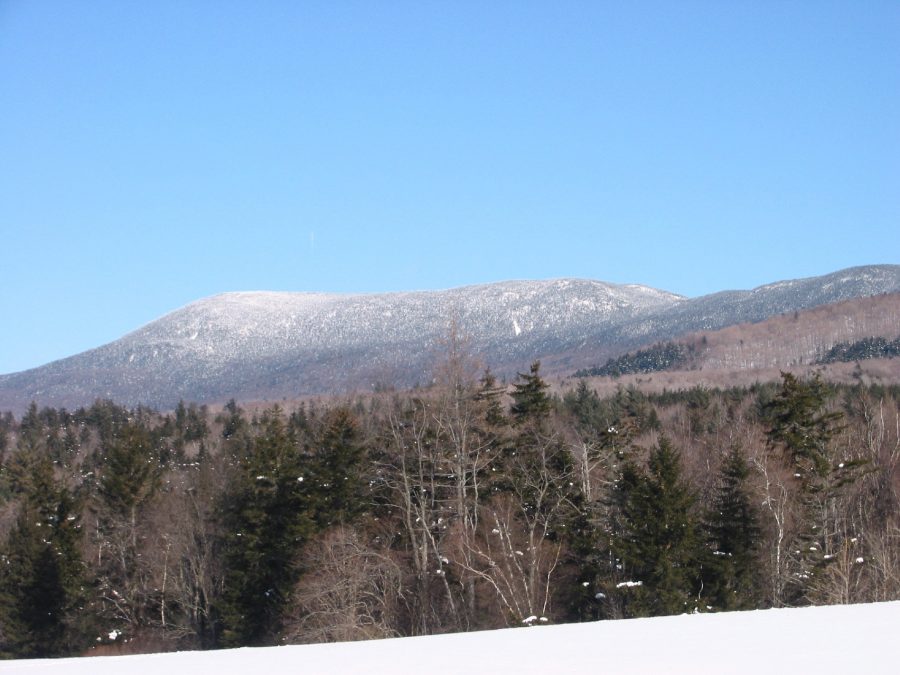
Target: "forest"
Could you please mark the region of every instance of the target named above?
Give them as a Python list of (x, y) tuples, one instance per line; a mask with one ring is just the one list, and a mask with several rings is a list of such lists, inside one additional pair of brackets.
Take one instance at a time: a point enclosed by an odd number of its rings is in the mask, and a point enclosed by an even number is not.
[(696, 350), (695, 346), (669, 342), (664, 342), (626, 354), (615, 359), (609, 358), (604, 366), (581, 369), (575, 373), (575, 377), (590, 377), (595, 376), (618, 377), (622, 375), (638, 373), (649, 373), (672, 369), (685, 369)]
[(883, 337), (869, 337), (852, 343), (846, 342), (840, 342), (836, 344), (820, 359), (818, 363), (832, 363), (840, 361), (849, 362), (875, 358), (892, 358), (900, 356), (900, 337), (890, 341)]
[(0, 655), (6, 658), (145, 652), (368, 639), (617, 618), (900, 599), (900, 387), (833, 385), (816, 376), (804, 379), (785, 373), (778, 382), (726, 390), (694, 389), (652, 395), (626, 387), (600, 398), (583, 379), (555, 394), (535, 364), (506, 387), (468, 353), (464, 340), (452, 339), (428, 387), (269, 406), (229, 404), (215, 408), (185, 402), (166, 413), (101, 401), (74, 411), (33, 406), (19, 419), (6, 412), (0, 420)]

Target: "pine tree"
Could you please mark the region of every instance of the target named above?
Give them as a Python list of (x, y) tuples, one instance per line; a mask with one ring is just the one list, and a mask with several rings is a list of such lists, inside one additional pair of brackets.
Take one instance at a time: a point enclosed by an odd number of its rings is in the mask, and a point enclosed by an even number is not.
[(547, 393), (549, 386), (540, 375), (540, 362), (536, 361), (531, 365), (529, 374), (518, 373), (518, 382), (513, 384), (514, 390), (512, 394), (513, 401), (511, 412), (515, 421), (520, 423), (529, 420), (539, 421), (548, 416), (551, 408), (550, 398)]
[(153, 496), (159, 485), (161, 470), (157, 449), (149, 432), (143, 425), (132, 423), (125, 426), (114, 440), (107, 445), (103, 459), (98, 492), (106, 510), (117, 518), (126, 520), (133, 530), (137, 525), (137, 513), (141, 506)]
[(342, 523), (348, 524), (368, 508), (367, 492), (368, 486), (364, 473), (365, 448), (360, 444), (358, 428), (349, 410), (342, 407), (329, 411), (324, 417), (321, 430), (315, 441), (310, 485), (311, 497), (314, 502), (315, 519), (319, 528)]
[(710, 553), (704, 567), (705, 593), (709, 599), (709, 604), (716, 610), (752, 609), (758, 606), (757, 554), (759, 547), (760, 531), (757, 512), (753, 504), (747, 483), (749, 471), (743, 452), (736, 446), (729, 451), (722, 465), (712, 505), (705, 516), (704, 525)]
[(78, 511), (74, 498), (66, 487), (54, 477), (53, 466), (47, 457), (33, 459), (30, 468), (29, 490), (23, 497), (19, 516), (6, 544), (5, 551), (0, 557), (0, 635), (5, 636), (5, 643), (0, 645), (0, 655), (16, 657), (43, 657), (67, 655), (85, 646), (84, 633), (79, 629), (85, 618), (79, 615), (84, 602), (84, 570), (79, 551), (81, 535)]
[(817, 374), (807, 382), (799, 380), (791, 373), (782, 373), (782, 388), (766, 409), (766, 413), (770, 423), (769, 438), (772, 443), (784, 447), (804, 483), (812, 487), (830, 472), (831, 466), (829, 459), (828, 447), (831, 440), (840, 429), (841, 413), (822, 411), (829, 396), (828, 386)]
[(699, 578), (699, 549), (693, 512), (695, 499), (682, 479), (679, 454), (665, 437), (661, 437), (656, 448), (651, 452), (646, 472), (629, 460), (624, 463), (616, 489), (616, 529), (613, 542), (613, 551), (624, 578), (612, 591), (619, 597), (626, 616), (653, 616), (681, 613), (694, 610)]
[(576, 389), (566, 393), (563, 399), (564, 406), (574, 417), (580, 431), (585, 431), (607, 429), (611, 424), (611, 420), (603, 418), (603, 412), (600, 400), (596, 393), (590, 389), (584, 379), (579, 379)]
[(243, 412), (234, 399), (230, 399), (225, 405), (221, 414), (217, 417), (217, 421), (223, 423), (222, 434), (223, 439), (228, 440), (234, 438), (246, 430), (246, 422), (243, 416)]
[(485, 405), (484, 414), (484, 419), (486, 424), (491, 427), (500, 427), (507, 423), (500, 400), (505, 390), (504, 386), (498, 386), (496, 378), (488, 367), (483, 373), (479, 381), (480, 387), (475, 396), (476, 400), (483, 401)]
[(158, 443), (145, 422), (136, 417), (110, 428), (96, 459), (99, 476), (91, 508), (95, 516), (91, 535), (97, 550), (96, 580), (100, 614), (106, 622), (132, 638), (144, 621), (148, 591), (146, 579), (150, 576), (148, 557), (141, 555), (142, 533), (148, 524), (143, 517), (158, 494), (162, 472)]
[(222, 595), (217, 606), (220, 623), (219, 644), (226, 647), (262, 644), (276, 632), (298, 572), (295, 562), (297, 552), (312, 532), (313, 522), (310, 515), (305, 466), (297, 449), (286, 431), (280, 410), (276, 408), (265, 413), (259, 422), (260, 430), (245, 455), (240, 458), (229, 479), (222, 505), (224, 536), (222, 543), (224, 574)]
[(797, 510), (800, 522), (791, 548), (800, 555), (793, 573), (796, 600), (807, 599), (808, 588), (824, 566), (829, 565), (849, 534), (840, 530), (837, 523), (838, 513), (837, 500), (861, 474), (866, 464), (865, 460), (841, 456), (832, 441), (843, 428), (843, 414), (838, 411), (828, 411), (826, 405), (832, 391), (818, 374), (805, 382), (788, 373), (782, 373), (782, 387), (764, 410), (770, 425), (768, 434), (771, 447), (781, 448), (798, 484)]

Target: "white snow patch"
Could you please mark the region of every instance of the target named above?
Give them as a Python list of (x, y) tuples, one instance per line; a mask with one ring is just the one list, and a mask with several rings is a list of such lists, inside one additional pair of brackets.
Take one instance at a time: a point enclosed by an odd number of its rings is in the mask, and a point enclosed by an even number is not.
[[(320, 674), (418, 675), (426, 669), (429, 675), (465, 673), (514, 673), (518, 675), (596, 672), (598, 648), (602, 650), (602, 671), (621, 674), (651, 673), (720, 674), (724, 669), (735, 675), (781, 672), (828, 674), (862, 673), (880, 675), (896, 673), (896, 626), (900, 624), (900, 602), (742, 612), (714, 613), (563, 625), (547, 625), (537, 631), (513, 629), (357, 642), (111, 657), (5, 661), (1, 669), (4, 675), (155, 675), (160, 672), (177, 673), (212, 672), (218, 675), (242, 675), (249, 672), (286, 675), (301, 671)], [(648, 645), (664, 645), (665, 649), (647, 649)]]

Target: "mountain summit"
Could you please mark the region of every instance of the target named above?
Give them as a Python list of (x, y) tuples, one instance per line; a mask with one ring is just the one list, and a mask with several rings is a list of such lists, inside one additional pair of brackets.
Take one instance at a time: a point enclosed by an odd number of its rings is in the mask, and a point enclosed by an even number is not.
[(32, 399), (43, 405), (76, 407), (106, 397), (123, 404), (171, 408), (181, 399), (208, 402), (236, 399), (271, 399), (425, 383), (453, 324), (470, 339), (471, 350), (500, 374), (511, 375), (535, 359), (547, 358), (569, 370), (594, 363), (639, 345), (692, 331), (709, 330), (847, 299), (900, 291), (900, 265), (856, 267), (820, 277), (778, 282), (747, 291), (727, 291), (693, 299), (640, 285), (619, 285), (589, 280), (511, 281), (446, 290), (361, 295), (273, 292), (234, 292), (203, 299), (171, 313), (107, 345), (27, 371), (0, 376), (0, 409), (24, 410)]

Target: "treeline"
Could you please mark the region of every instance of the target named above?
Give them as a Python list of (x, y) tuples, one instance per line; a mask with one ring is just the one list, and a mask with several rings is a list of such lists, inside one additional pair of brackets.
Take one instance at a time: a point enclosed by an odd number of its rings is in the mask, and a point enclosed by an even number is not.
[(841, 342), (834, 345), (819, 359), (818, 363), (825, 364), (837, 362), (846, 362), (877, 358), (892, 358), (900, 356), (900, 337), (890, 341), (883, 337), (867, 337), (852, 343), (848, 342)]
[(860, 385), (836, 389), (819, 379), (799, 380), (787, 374), (779, 384), (723, 392), (698, 389), (649, 398), (633, 388), (602, 399), (583, 382), (562, 396), (551, 396), (536, 364), (507, 390), (452, 345), (430, 388), (249, 413), (232, 401), (219, 412), (183, 403), (170, 415), (103, 402), (72, 412), (34, 406), (20, 419), (0, 416), (0, 652), (7, 658), (295, 643), (405, 636), (528, 624), (900, 598), (900, 424), (898, 391)]
[(575, 377), (579, 378), (597, 376), (617, 377), (629, 374), (642, 374), (677, 369), (682, 369), (688, 366), (694, 354), (694, 347), (680, 343), (664, 342), (626, 354), (614, 359), (610, 358), (604, 365), (580, 370), (575, 373)]

